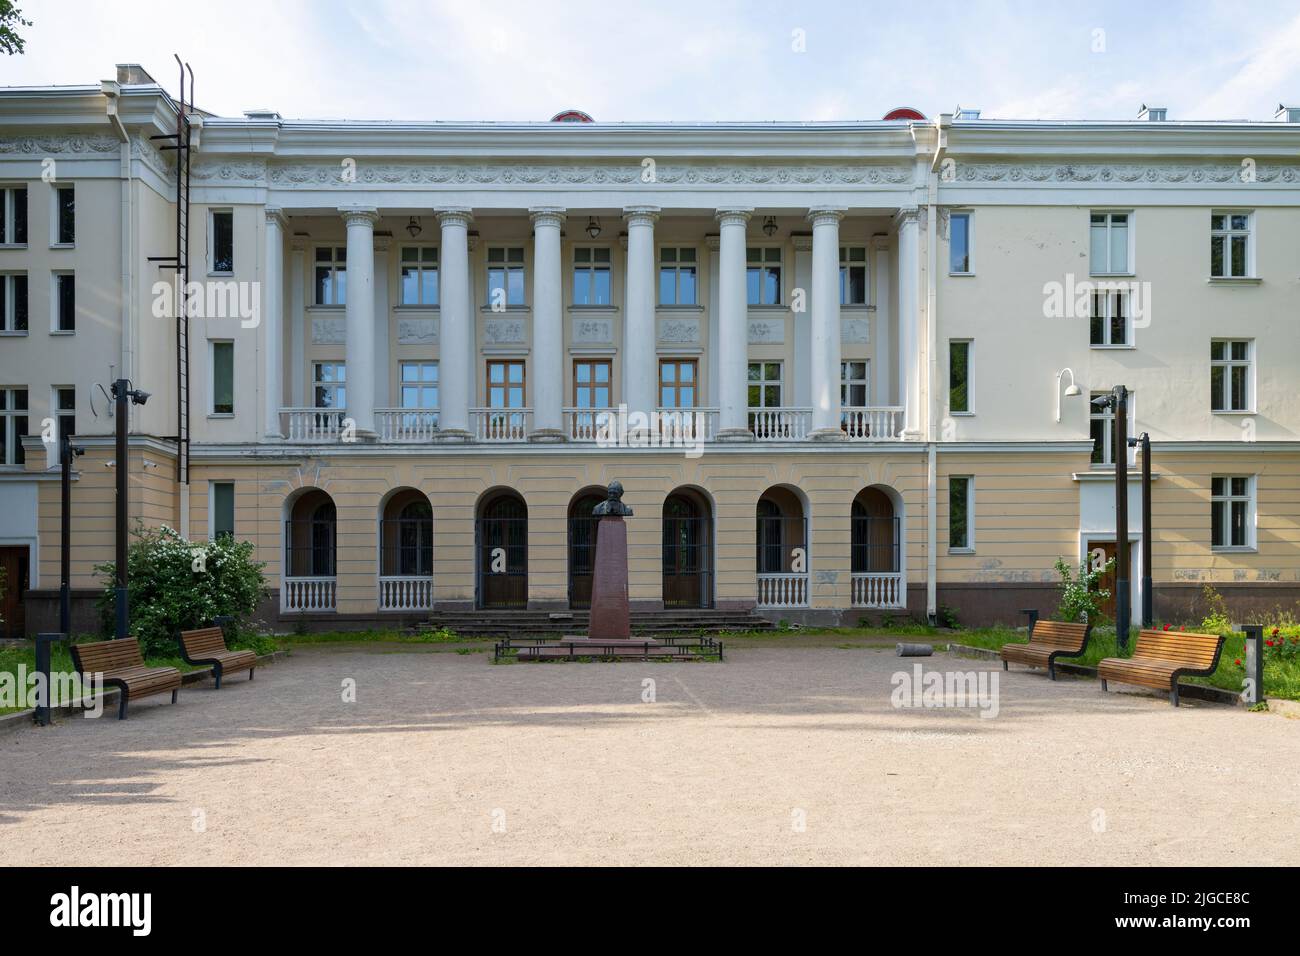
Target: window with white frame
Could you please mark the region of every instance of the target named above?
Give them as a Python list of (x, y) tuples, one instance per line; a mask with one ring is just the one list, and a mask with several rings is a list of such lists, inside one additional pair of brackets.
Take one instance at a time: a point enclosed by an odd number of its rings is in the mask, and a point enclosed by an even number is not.
[(752, 409), (781, 407), (783, 396), (783, 363), (779, 361), (748, 362), (748, 407)]
[(75, 398), (75, 387), (64, 386), (53, 388), (53, 405), (55, 413), (56, 431), (56, 446), (53, 460), (58, 461), (58, 451), (64, 438), (74, 436), (76, 423), (75, 414), (76, 405)]
[(313, 363), (313, 403), (315, 408), (338, 409), (346, 409), (346, 368), (344, 362), (323, 361)]
[(53, 331), (69, 333), (75, 331), (76, 323), (75, 276), (73, 272), (54, 272), (52, 276), (52, 303), (54, 311), (51, 327)]
[(867, 407), (869, 403), (869, 363), (865, 360), (853, 360), (841, 362), (841, 406), (845, 408), (860, 408)]
[(71, 185), (60, 185), (55, 187), (54, 194), (54, 218), (52, 232), (54, 239), (54, 244), (62, 246), (71, 246), (75, 244), (76, 223), (75, 210), (75, 187)]
[(346, 304), (346, 247), (321, 246), (315, 249), (314, 270), (315, 304), (319, 306), (341, 306)]
[(0, 187), (0, 244), (13, 245), (25, 245), (27, 241), (28, 192), (25, 186)]
[(437, 409), (439, 405), (439, 367), (437, 362), (417, 361), (400, 363), (400, 403), (402, 408), (411, 409)]
[(1090, 274), (1095, 275), (1131, 274), (1130, 214), (1126, 212), (1092, 212), (1090, 219)]
[(781, 277), (782, 269), (782, 256), (780, 247), (747, 247), (747, 303), (752, 306), (769, 306), (780, 305), (782, 301)]
[(1255, 480), (1253, 476), (1212, 476), (1211, 496), (1212, 547), (1216, 549), (1250, 549), (1254, 544)]
[(1114, 413), (1113, 407), (1093, 405), (1092, 400), (1108, 396), (1110, 392), (1091, 392), (1089, 408), (1090, 416), (1090, 433), (1093, 444), (1091, 459), (1092, 465), (1113, 465)]
[(525, 251), (523, 247), (491, 247), (487, 250), (488, 276), (488, 305), (492, 308), (515, 306), (526, 305), (525, 261)]
[(867, 305), (867, 248), (860, 246), (840, 246), (840, 305)]
[(0, 387), (0, 464), (13, 465), (22, 465), (25, 460), (21, 439), (28, 433), (28, 395), (26, 387)]
[(950, 339), (949, 344), (949, 413), (954, 414), (971, 414), (970, 392), (971, 376), (971, 359), (973, 343), (971, 339)]
[(1252, 246), (1252, 214), (1248, 212), (1214, 212), (1211, 216), (1211, 278), (1246, 278), (1251, 276), (1253, 251)]
[(607, 247), (592, 247), (580, 246), (573, 249), (573, 304), (580, 306), (606, 306), (611, 304), (611, 250)]
[(971, 214), (967, 212), (949, 214), (949, 234), (950, 274), (959, 275), (971, 275)]
[(210, 210), (209, 216), (210, 256), (209, 271), (214, 274), (230, 274), (234, 272), (233, 253), (233, 210)]
[(1128, 292), (1116, 290), (1096, 290), (1091, 294), (1090, 328), (1090, 346), (1095, 347), (1127, 347), (1132, 345), (1132, 334)]
[(10, 273), (0, 275), (0, 331), (11, 333), (27, 333), (29, 328), (28, 305), (28, 277), (26, 273)]
[(410, 306), (437, 306), (439, 302), (439, 279), (438, 248), (430, 246), (405, 246), (400, 251), (401, 305)]
[(1248, 412), (1252, 406), (1251, 374), (1252, 366), (1252, 342), (1248, 340), (1212, 340), (1211, 345), (1211, 390), (1212, 412)]
[(972, 476), (952, 475), (949, 479), (949, 550), (955, 552), (973, 551), (974, 482)]
[(694, 247), (665, 247), (660, 250), (659, 285), (659, 304), (664, 306), (681, 305), (692, 306), (697, 305), (697, 253)]
[(232, 481), (210, 482), (210, 509), (211, 519), (209, 529), (209, 539), (214, 540), (224, 536), (233, 537), (235, 532), (234, 522), (235, 516), (235, 485)]
[(228, 341), (211, 341), (210, 346), (211, 368), (211, 415), (232, 415), (234, 411), (234, 342)]

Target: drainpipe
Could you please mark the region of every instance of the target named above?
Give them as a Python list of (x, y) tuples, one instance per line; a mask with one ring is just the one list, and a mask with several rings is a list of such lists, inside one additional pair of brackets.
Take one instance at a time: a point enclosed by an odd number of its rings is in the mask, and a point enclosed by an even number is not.
[(131, 145), (130, 137), (119, 116), (120, 84), (110, 79), (101, 82), (101, 88), (106, 98), (106, 111), (109, 122), (119, 139), (120, 221), (120, 314), (121, 332), (120, 377), (130, 379), (135, 375), (134, 362), (134, 335), (130, 324), (132, 293), (132, 265), (134, 260), (132, 245), (133, 202), (130, 183)]
[(927, 225), (925, 318), (927, 351), (925, 393), (927, 412), (925, 419), (927, 447), (927, 618), (932, 625), (937, 622), (937, 500), (938, 486), (936, 442), (939, 436), (936, 419), (937, 411), (935, 384), (938, 380), (937, 353), (937, 275), (938, 171), (946, 146), (946, 130), (951, 121), (951, 117), (944, 113), (934, 124), (935, 141), (930, 167), (927, 173)]

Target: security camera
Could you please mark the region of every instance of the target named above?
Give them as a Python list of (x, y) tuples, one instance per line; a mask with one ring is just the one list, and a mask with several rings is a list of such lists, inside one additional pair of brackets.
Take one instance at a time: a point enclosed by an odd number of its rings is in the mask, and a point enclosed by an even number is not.
[(144, 406), (152, 393), (142, 390), (134, 390), (131, 395), (133, 403)]

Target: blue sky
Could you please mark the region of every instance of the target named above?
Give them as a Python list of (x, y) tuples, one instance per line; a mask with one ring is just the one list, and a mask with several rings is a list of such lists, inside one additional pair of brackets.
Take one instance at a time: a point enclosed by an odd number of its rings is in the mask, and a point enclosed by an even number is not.
[(332, 0), (133, 0), (125, 4), (67, 0), (19, 0), (29, 20), (27, 53), (0, 61), (0, 85), (91, 83), (112, 76), (116, 61), (137, 61), (174, 89), (173, 51), (189, 59), (198, 76), (199, 105), (225, 115), (268, 106), (288, 117), (539, 120), (568, 107), (582, 108), (601, 120), (805, 120), (878, 119), (892, 106), (913, 105), (929, 115), (961, 106), (980, 107), (986, 117), (1128, 119), (1145, 103), (1168, 106), (1170, 119), (1268, 119), (1279, 101), (1300, 102), (1300, 2), (1113, 2), (1101, 3), (885, 2), (556, 2), (389, 0), (349, 3)]

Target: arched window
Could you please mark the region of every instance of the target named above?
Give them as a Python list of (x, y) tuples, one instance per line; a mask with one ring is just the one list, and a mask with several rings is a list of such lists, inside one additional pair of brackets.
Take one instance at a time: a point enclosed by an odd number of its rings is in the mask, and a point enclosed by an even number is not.
[(313, 577), (329, 577), (335, 575), (336, 508), (331, 500), (317, 506), (312, 513), (310, 521), (311, 573)]

